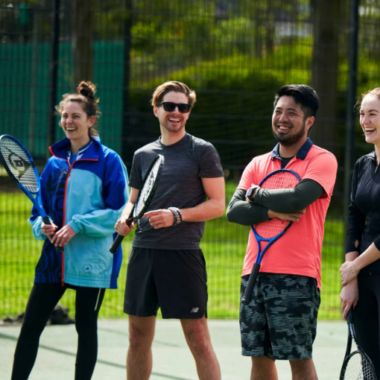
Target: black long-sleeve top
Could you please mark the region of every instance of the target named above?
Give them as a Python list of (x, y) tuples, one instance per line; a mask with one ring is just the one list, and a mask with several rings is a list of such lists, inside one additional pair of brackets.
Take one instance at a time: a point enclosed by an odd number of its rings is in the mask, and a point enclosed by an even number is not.
[[(349, 221), (346, 244), (346, 252), (358, 251), (361, 255), (373, 242), (378, 250), (380, 250), (380, 170), (377, 165), (375, 151), (362, 157), (355, 164), (352, 181), (352, 188), (349, 209)], [(363, 268), (361, 272), (380, 272), (380, 259)], [(357, 248), (355, 241), (360, 242)]]
[(323, 195), (324, 191), (323, 187), (315, 181), (308, 179), (304, 179), (293, 189), (259, 189), (254, 198), (254, 202), (245, 201), (246, 191), (242, 189), (237, 189), (230, 202), (227, 211), (227, 219), (231, 222), (248, 226), (268, 220), (268, 209), (280, 213), (288, 213), (300, 211), (305, 208), (318, 199)]

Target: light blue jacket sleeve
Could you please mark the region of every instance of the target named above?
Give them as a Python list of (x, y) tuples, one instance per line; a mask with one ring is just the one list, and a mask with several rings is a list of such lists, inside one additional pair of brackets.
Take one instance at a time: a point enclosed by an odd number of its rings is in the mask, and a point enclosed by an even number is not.
[(41, 216), (40, 216), (36, 218), (29, 218), (29, 223), (30, 223), (32, 227), (32, 231), (35, 238), (39, 240), (44, 240), (48, 237), (46, 235), (42, 233), (41, 228), (43, 221)]
[(117, 154), (107, 155), (107, 161), (105, 165), (105, 173), (103, 181), (103, 198), (105, 206), (104, 208), (80, 215), (75, 213), (68, 224), (77, 234), (84, 234), (90, 237), (102, 237), (114, 234), (115, 232), (114, 226), (116, 222), (120, 217), (129, 197), (128, 188), (128, 177), (126, 168)]
[[(39, 240), (44, 240), (48, 237), (41, 232), (41, 226), (43, 222), (42, 218), (39, 214), (37, 207), (33, 205), (32, 210), (32, 214), (28, 221), (30, 223), (34, 237)], [(46, 174), (49, 164), (49, 160), (48, 163), (44, 169), (40, 177), (41, 192), (41, 196), (42, 202), (45, 212), (48, 212), (48, 204), (46, 192), (46, 184), (45, 182)]]

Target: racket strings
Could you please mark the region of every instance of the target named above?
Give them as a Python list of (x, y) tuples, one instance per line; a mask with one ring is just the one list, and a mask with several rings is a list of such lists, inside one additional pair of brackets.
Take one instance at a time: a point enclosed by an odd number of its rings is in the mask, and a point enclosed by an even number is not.
[(160, 160), (157, 160), (156, 162), (149, 173), (147, 178), (141, 190), (133, 211), (133, 216), (139, 215), (141, 211), (144, 207), (147, 202), (150, 198), (151, 193), (157, 178), (160, 166)]
[(35, 166), (34, 164), (21, 146), (20, 146), (12, 139), (6, 138), (2, 138), (0, 142), (0, 150), (3, 158), (8, 169), (19, 183), (20, 183), (29, 191), (33, 193), (38, 192), (39, 188), (38, 180), (34, 171)]
[[(260, 184), (260, 188), (265, 189), (293, 189), (299, 182), (298, 178), (291, 172), (285, 171), (281, 171), (268, 177), (265, 181)], [(276, 218), (274, 218), (268, 221), (262, 222), (254, 226), (255, 229), (259, 236), (269, 239), (276, 236), (287, 228), (291, 223), (291, 221), (283, 220)]]
[(344, 378), (344, 380), (376, 380), (371, 364), (368, 361), (365, 356), (361, 355), (359, 351), (355, 351), (350, 357), (347, 363)]

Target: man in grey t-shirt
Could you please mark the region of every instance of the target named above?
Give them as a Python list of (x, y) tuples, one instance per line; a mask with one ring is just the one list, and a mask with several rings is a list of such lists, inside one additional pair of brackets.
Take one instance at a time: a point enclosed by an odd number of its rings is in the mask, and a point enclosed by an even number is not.
[(157, 311), (160, 307), (163, 318), (179, 318), (187, 341), (196, 363), (199, 379), (220, 380), (221, 376), (219, 365), (212, 347), (207, 325), (207, 279), (205, 263), (200, 244), (206, 221), (223, 215), (225, 206), (224, 178), (219, 156), (212, 144), (186, 133), (185, 125), (195, 101), (195, 92), (182, 83), (173, 81), (162, 84), (155, 90), (151, 101), (154, 114), (159, 120), (161, 135), (159, 139), (135, 151), (130, 178), (131, 195), (122, 215), (115, 226), (116, 231), (123, 236), (129, 235), (130, 229), (126, 223), (142, 185), (144, 176), (154, 158), (159, 154), (165, 156), (165, 163), (159, 185), (148, 211), (138, 223), (129, 258), (124, 306), (124, 312), (129, 314), (129, 346), (127, 358), (127, 380), (149, 380), (152, 368), (152, 358), (151, 345), (153, 341)]

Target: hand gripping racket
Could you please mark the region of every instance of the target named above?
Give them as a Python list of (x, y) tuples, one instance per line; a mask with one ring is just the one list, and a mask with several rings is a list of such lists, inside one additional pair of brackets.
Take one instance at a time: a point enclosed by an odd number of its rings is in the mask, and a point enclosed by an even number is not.
[[(45, 224), (51, 224), (51, 223), (42, 205), (40, 179), (38, 171), (32, 157), (26, 148), (15, 138), (9, 135), (2, 135), (0, 138), (0, 160), (8, 174), (15, 182), (17, 186), (33, 203), (37, 209)], [(62, 252), (64, 248), (56, 247), (57, 252)]]
[[(262, 259), (265, 253), (271, 245), (283, 235), (289, 229), (293, 222), (281, 220), (274, 217), (273, 219), (251, 226), (251, 228), (256, 239), (258, 247), (258, 251), (255, 264), (249, 277), (248, 283), (242, 299), (242, 303), (248, 303), (257, 277), (260, 269)], [(260, 188), (265, 189), (275, 189), (294, 188), (299, 183), (300, 179), (297, 173), (287, 169), (281, 169), (272, 172), (265, 177), (259, 184)], [(267, 243), (263, 248), (261, 243)]]
[[(374, 366), (367, 354), (366, 354), (356, 340), (356, 336), (354, 327), (354, 323), (353, 312), (351, 308), (347, 315), (348, 331), (348, 335), (347, 346), (345, 356), (341, 370), (339, 380), (377, 380), (377, 378)], [(355, 343), (358, 349), (351, 353), (352, 339)]]
[[(130, 227), (132, 223), (139, 219), (144, 215), (148, 208), (153, 198), (159, 183), (163, 168), (164, 164), (164, 156), (159, 154), (153, 161), (150, 166), (148, 170), (144, 179), (142, 187), (138, 195), (130, 215), (126, 222), (129, 227)], [(116, 252), (124, 237), (124, 236), (118, 234), (113, 243), (109, 251), (114, 254)]]

